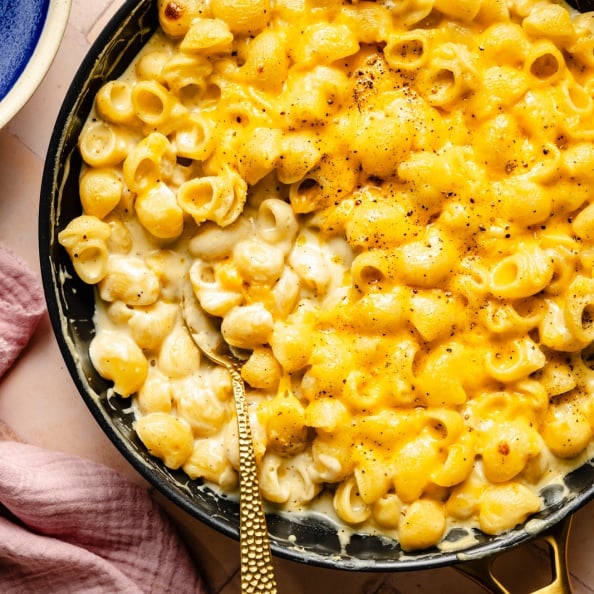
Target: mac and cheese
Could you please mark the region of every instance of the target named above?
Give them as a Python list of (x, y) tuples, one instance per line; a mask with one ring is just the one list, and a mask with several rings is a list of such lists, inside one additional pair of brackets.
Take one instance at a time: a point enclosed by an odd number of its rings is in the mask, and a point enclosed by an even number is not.
[(120, 397), (133, 397), (139, 438), (164, 464), (229, 489), (236, 488), (238, 460), (235, 414), (229, 377), (202, 356), (183, 325), (179, 305), (184, 288), (191, 287), (207, 321), (204, 333), (220, 332), (229, 345), (249, 353), (243, 369), (263, 495), (281, 509), (310, 509), (318, 498), (331, 496), (339, 520), (394, 536), (406, 551), (439, 545), (450, 527), (463, 523), (493, 535), (520, 524), (543, 506), (538, 490), (590, 457), (594, 425), (594, 374), (591, 351), (594, 329), (594, 15), (578, 15), (553, 0), (417, 0), (245, 0), (237, 11), (232, 0), (159, 0), (161, 29), (120, 79), (108, 82), (98, 93), (95, 108), (79, 138), (84, 164), (79, 187), (83, 211), (59, 236), (82, 280), (97, 286), (96, 335), (89, 350), (93, 364)]

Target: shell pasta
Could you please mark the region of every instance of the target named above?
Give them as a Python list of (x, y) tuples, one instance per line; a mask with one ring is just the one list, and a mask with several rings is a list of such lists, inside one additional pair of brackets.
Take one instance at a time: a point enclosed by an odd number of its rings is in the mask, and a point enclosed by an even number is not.
[(91, 361), (119, 397), (132, 399), (139, 439), (167, 466), (230, 491), (237, 487), (237, 430), (229, 376), (201, 355), (184, 326), (179, 305), (186, 290), (196, 297), (195, 325), (206, 339), (221, 338), (247, 355), (243, 368), (262, 493), (271, 505), (285, 511), (308, 511), (322, 501), (343, 524), (392, 537), (407, 551), (442, 545), (450, 529), (461, 526), (494, 535), (513, 528), (544, 507), (540, 491), (591, 456), (594, 431), (594, 193), (594, 20), (553, 1), (432, 1), (246, 0), (238, 11), (231, 0), (158, 0), (161, 28), (120, 78), (104, 84), (80, 136), (82, 213), (59, 233), (80, 279), (96, 287), (96, 335), (90, 346)]

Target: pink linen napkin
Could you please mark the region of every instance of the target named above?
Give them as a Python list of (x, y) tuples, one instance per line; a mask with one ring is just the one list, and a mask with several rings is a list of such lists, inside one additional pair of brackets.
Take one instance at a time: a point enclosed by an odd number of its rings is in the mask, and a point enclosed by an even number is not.
[(160, 508), (152, 500), (147, 490), (130, 482), (113, 470), (91, 461), (13, 441), (0, 441), (0, 591), (4, 594), (42, 593), (77, 594), (200, 594), (206, 591), (183, 542)]
[(0, 246), (0, 378), (5, 373), (28, 342), (45, 310), (45, 303), (41, 287), (34, 275), (17, 256), (7, 249)]

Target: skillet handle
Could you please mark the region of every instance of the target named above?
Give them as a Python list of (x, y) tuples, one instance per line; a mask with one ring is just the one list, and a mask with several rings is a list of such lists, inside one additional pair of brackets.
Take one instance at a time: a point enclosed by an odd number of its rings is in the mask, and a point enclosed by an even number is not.
[[(567, 548), (572, 519), (571, 515), (562, 521), (554, 525), (540, 535), (540, 539), (546, 541), (550, 548), (550, 556), (553, 579), (549, 584), (531, 593), (534, 594), (571, 594), (572, 592), (567, 561)], [(491, 557), (468, 561), (455, 566), (457, 570), (465, 574), (494, 594), (514, 594), (497, 579), (493, 572), (493, 564), (497, 557), (496, 555)]]

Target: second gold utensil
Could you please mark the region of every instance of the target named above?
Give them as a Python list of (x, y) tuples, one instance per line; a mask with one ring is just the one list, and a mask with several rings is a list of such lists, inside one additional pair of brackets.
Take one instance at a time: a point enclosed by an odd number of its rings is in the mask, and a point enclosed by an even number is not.
[(277, 587), (272, 560), (267, 526), (258, 481), (258, 475), (244, 385), (240, 371), (242, 363), (231, 351), (218, 332), (206, 331), (204, 325), (209, 323), (208, 317), (202, 315), (190, 286), (187, 285), (182, 298), (182, 318), (193, 340), (202, 353), (213, 362), (227, 369), (231, 378), (236, 409), (239, 447), (240, 509), (241, 588), (243, 594), (276, 594)]

